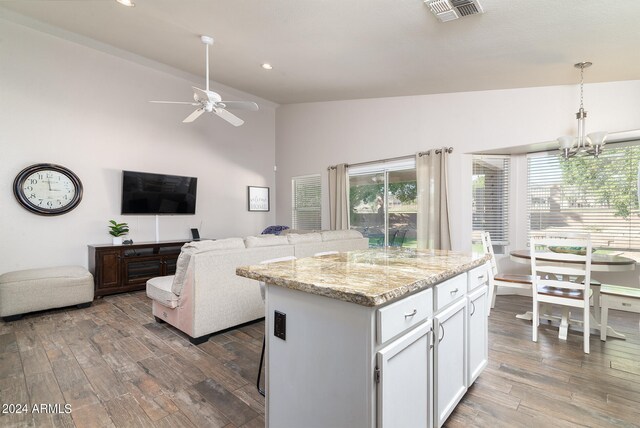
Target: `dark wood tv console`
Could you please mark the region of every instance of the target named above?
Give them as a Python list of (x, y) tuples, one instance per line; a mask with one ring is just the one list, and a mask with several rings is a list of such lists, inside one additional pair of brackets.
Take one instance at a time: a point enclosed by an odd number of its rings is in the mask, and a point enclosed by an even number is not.
[(145, 289), (147, 280), (154, 277), (174, 274), (176, 269), (176, 263), (183, 244), (191, 241), (187, 240), (169, 241), (136, 243), (129, 245), (115, 245), (109, 244), (89, 245), (89, 269), (94, 276), (96, 297), (118, 293)]

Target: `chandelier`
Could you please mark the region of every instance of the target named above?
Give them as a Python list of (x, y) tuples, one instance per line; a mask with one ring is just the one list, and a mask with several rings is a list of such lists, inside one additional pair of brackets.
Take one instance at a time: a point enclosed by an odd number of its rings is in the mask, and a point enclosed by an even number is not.
[(578, 133), (577, 137), (569, 136), (563, 136), (557, 139), (561, 151), (564, 158), (567, 159), (581, 152), (584, 152), (597, 158), (602, 151), (608, 133), (601, 131), (595, 132), (585, 135), (585, 120), (588, 113), (584, 110), (583, 101), (583, 87), (584, 79), (583, 77), (584, 69), (589, 67), (593, 64), (590, 62), (581, 62), (573, 65), (580, 70), (580, 106), (576, 116), (578, 123)]

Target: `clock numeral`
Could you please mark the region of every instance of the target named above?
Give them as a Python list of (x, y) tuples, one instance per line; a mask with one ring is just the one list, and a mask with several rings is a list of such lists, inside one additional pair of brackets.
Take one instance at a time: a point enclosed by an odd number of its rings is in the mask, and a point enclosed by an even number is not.
[(41, 206), (44, 200), (43, 199), (39, 199), (38, 205)]
[(29, 179), (29, 184), (30, 184), (34, 185), (38, 183), (38, 180), (36, 179)]
[(43, 174), (39, 173), (38, 174), (37, 173), (38, 179), (43, 179), (43, 177), (44, 179)]
[(57, 201), (59, 205), (59, 206), (63, 206), (63, 205), (62, 201)]
[(25, 189), (27, 191), (33, 191), (33, 186), (26, 186)]
[(35, 199), (36, 197), (35, 193), (31, 193), (29, 197), (29, 199)]
[(52, 201), (47, 201), (46, 205), (50, 207), (54, 205), (53, 204)]
[(47, 173), (46, 176), (46, 178), (53, 178), (53, 174), (51, 173)]
[(66, 200), (68, 200), (68, 195), (64, 195), (63, 199), (64, 198)]

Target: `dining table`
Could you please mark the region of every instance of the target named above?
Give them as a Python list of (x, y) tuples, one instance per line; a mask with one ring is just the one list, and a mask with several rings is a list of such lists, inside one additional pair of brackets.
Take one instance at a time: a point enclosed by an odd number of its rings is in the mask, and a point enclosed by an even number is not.
[[(616, 254), (601, 252), (593, 252), (591, 259), (591, 272), (617, 272), (630, 271), (635, 270), (636, 260)], [(600, 284), (592, 281), (591, 288), (593, 292), (592, 296), (593, 310), (590, 314), (590, 326), (600, 332), (601, 328), (600, 301)], [(530, 249), (519, 249), (510, 252), (510, 260), (518, 263), (531, 265), (531, 256)], [(555, 265), (566, 266), (583, 264), (569, 257), (563, 260), (562, 257), (558, 258), (562, 253), (555, 253), (553, 258), (545, 259), (544, 255), (537, 258), (551, 263)], [(616, 331), (610, 326), (606, 326), (606, 335), (612, 337), (625, 339), (625, 335)], [(532, 311), (528, 311), (524, 314), (519, 314), (517, 317), (521, 319), (531, 320), (533, 317)], [(559, 317), (541, 315), (541, 318), (555, 319)], [(569, 320), (570, 323), (581, 323), (581, 321), (573, 320)]]

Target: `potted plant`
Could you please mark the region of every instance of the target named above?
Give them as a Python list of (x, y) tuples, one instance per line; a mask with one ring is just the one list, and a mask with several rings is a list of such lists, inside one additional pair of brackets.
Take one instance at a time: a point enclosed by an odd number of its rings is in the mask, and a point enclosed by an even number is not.
[(118, 223), (114, 220), (109, 220), (110, 225), (107, 227), (110, 229), (109, 234), (113, 236), (113, 245), (122, 245), (122, 236), (126, 235), (129, 231), (129, 227), (128, 227), (127, 223)]

